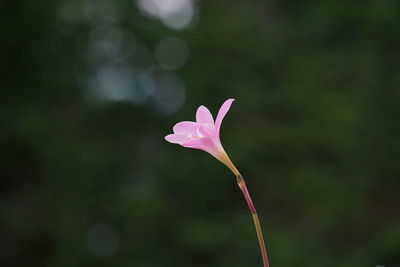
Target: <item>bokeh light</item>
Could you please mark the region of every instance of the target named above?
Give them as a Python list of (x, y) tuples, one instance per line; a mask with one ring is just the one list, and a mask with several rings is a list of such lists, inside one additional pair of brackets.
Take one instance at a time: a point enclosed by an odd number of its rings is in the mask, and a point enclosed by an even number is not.
[(155, 51), (155, 57), (160, 66), (167, 70), (175, 70), (183, 67), (187, 60), (188, 60), (189, 52), (188, 48), (184, 41), (178, 38), (172, 37), (168, 37), (161, 40), (157, 45)]
[(155, 91), (153, 97), (153, 102), (156, 109), (162, 114), (167, 115), (171, 115), (179, 110), (182, 106), (186, 97), (186, 89), (183, 81), (176, 75), (172, 73), (165, 72), (161, 72), (156, 75)]
[(132, 97), (132, 93), (135, 89), (135, 84), (134, 73), (132, 69), (128, 68), (121, 68), (109, 66), (109, 67), (100, 68), (94, 75), (89, 82), (89, 89), (93, 95), (103, 99), (108, 99), (116, 101), (128, 101)]
[[(129, 60), (137, 53), (142, 53), (139, 50), (141, 45), (141, 44), (137, 42), (132, 33), (129, 32), (117, 27), (108, 25), (98, 25), (92, 29), (89, 35), (89, 43), (84, 56), (87, 64), (89, 68), (95, 68), (100, 65), (113, 63), (114, 64), (128, 64)], [(145, 56), (144, 52), (141, 57)]]
[[(105, 0), (87, 0), (82, 2), (86, 2), (86, 6), (83, 10), (85, 17), (89, 21), (94, 25), (102, 23), (117, 23), (119, 16), (119, 10), (117, 5), (113, 1)], [(79, 1), (73, 1), (75, 2), (79, 2)], [(74, 2), (72, 1), (68, 1), (69, 2)]]
[(137, 0), (138, 7), (142, 10), (144, 14), (150, 17), (160, 19), (164, 24), (166, 26), (172, 29), (182, 29), (188, 27), (192, 21), (195, 13), (194, 5), (191, 0)]

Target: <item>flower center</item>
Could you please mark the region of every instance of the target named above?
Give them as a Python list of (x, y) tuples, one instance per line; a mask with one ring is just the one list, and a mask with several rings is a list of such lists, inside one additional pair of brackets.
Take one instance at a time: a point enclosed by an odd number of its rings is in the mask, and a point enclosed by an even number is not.
[(188, 137), (189, 138), (192, 140), (195, 139), (199, 139), (200, 137), (195, 135), (189, 134)]

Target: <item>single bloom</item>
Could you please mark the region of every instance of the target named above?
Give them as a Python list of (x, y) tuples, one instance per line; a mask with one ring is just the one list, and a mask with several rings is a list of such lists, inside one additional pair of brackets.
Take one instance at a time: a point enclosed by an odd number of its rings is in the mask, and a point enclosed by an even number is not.
[(251, 212), (255, 226), (263, 261), (264, 267), (269, 267), (265, 244), (258, 216), (247, 188), (245, 181), (237, 169), (229, 158), (222, 145), (220, 139), (220, 130), (223, 119), (229, 110), (234, 99), (228, 99), (222, 105), (215, 120), (209, 110), (204, 106), (199, 107), (196, 113), (196, 122), (186, 121), (177, 123), (173, 128), (173, 134), (170, 134), (164, 137), (169, 142), (177, 144), (185, 147), (203, 150), (209, 153), (227, 166), (235, 174), (237, 183), (245, 198)]
[(173, 128), (173, 134), (169, 134), (165, 138), (168, 142), (181, 145), (181, 146), (191, 148), (203, 150), (209, 153), (229, 167), (232, 171), (237, 172), (237, 169), (236, 169), (227, 155), (220, 141), (220, 130), (223, 119), (229, 110), (234, 99), (227, 99), (222, 105), (215, 120), (209, 110), (205, 106), (201, 106), (197, 109), (195, 122), (191, 121), (185, 121), (177, 123)]

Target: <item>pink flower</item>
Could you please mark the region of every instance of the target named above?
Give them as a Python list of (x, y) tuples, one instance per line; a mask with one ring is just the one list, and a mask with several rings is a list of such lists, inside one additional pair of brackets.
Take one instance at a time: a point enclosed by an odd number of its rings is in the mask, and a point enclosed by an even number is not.
[(236, 168), (233, 165), (226, 153), (220, 141), (220, 129), (223, 119), (229, 110), (234, 99), (227, 99), (222, 105), (214, 122), (213, 116), (205, 106), (200, 106), (196, 113), (196, 122), (188, 121), (178, 122), (173, 128), (174, 134), (169, 134), (164, 138), (169, 142), (177, 144), (185, 147), (203, 150), (209, 153), (229, 167), (233, 171), (238, 173)]
[(215, 123), (211, 112), (204, 106), (200, 106), (196, 113), (196, 122), (188, 121), (178, 122), (173, 128), (174, 133), (166, 136), (165, 139), (169, 142), (181, 145), (185, 147), (203, 150), (209, 153), (227, 166), (235, 174), (237, 183), (245, 198), (251, 212), (255, 226), (263, 261), (264, 267), (269, 267), (269, 265), (264, 241), (258, 216), (247, 188), (245, 181), (237, 169), (231, 161), (222, 146), (220, 139), (220, 129), (223, 119), (229, 110), (234, 99), (228, 99), (223, 104), (220, 109), (216, 118)]

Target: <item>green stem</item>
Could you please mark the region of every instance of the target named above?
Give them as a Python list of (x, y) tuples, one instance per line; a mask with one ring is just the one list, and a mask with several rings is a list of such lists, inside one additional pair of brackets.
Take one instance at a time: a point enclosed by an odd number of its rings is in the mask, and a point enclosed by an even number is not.
[(238, 173), (236, 173), (236, 176), (238, 185), (242, 192), (245, 198), (252, 215), (255, 227), (258, 239), (264, 267), (269, 267), (268, 259), (264, 240), (261, 227), (260, 224), (257, 213), (249, 193), (245, 182), (242, 176)]
[(257, 213), (254, 213), (252, 214), (254, 223), (256, 230), (259, 243), (260, 249), (262, 256), (264, 267), (269, 267), (268, 257), (267, 256), (265, 244), (262, 231), (258, 217)]
[(225, 152), (222, 155), (220, 160), (235, 174), (237, 181), (237, 183), (243, 194), (245, 198), (252, 215), (256, 231), (258, 239), (264, 267), (269, 267), (269, 264), (266, 249), (264, 240), (260, 224), (257, 213), (252, 200), (248, 191), (245, 181), (238, 170), (229, 158)]

